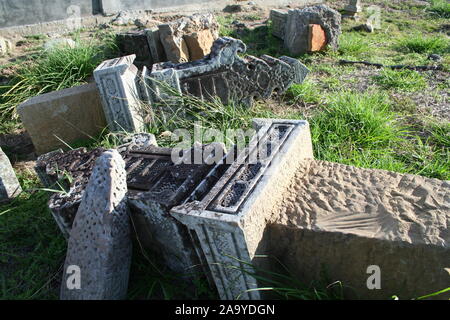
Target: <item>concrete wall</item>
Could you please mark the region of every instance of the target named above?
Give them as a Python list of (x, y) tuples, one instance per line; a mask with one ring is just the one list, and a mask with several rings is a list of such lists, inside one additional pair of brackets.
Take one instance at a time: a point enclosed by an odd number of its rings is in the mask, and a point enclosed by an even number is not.
[(10, 27), (14, 26), (27, 25), (58, 20), (62, 20), (73, 17), (90, 15), (100, 13), (101, 7), (101, 0), (0, 0), (0, 28)]

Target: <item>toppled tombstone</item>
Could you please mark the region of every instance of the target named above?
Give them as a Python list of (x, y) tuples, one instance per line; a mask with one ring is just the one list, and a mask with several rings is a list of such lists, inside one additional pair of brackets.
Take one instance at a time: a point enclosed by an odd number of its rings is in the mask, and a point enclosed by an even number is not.
[[(450, 235), (448, 225), (450, 217), (450, 182), (382, 170), (366, 169), (330, 162), (307, 160), (291, 179), (291, 186), (284, 191), (284, 203), (278, 215), (269, 223), (266, 241), (269, 245), (268, 252), (275, 257), (290, 271), (292, 276), (307, 284), (320, 278), (325, 266), (330, 285), (335, 281), (342, 283), (344, 298), (377, 299), (389, 299), (394, 294), (403, 299), (417, 298), (446, 288), (450, 282), (449, 266), (450, 260)], [(447, 293), (432, 298), (446, 299), (450, 297)], [(376, 274), (380, 275), (381, 282), (376, 281)]]
[(104, 61), (94, 71), (94, 77), (100, 94), (104, 112), (110, 131), (116, 131), (137, 132), (144, 131), (146, 113), (145, 106), (142, 105), (138, 80), (138, 75), (139, 71), (133, 63), (136, 55), (131, 55)]
[(285, 35), (285, 31), (286, 27), (288, 14), (287, 11), (276, 9), (272, 9), (270, 12), (270, 16), (269, 18), (272, 23), (272, 35), (281, 39), (284, 39)]
[(136, 56), (134, 63), (138, 68), (142, 68), (142, 66), (150, 67), (155, 62), (153, 59), (153, 55), (151, 54), (147, 35), (145, 31), (129, 31), (125, 33), (120, 33), (116, 35), (118, 46), (120, 50), (122, 56), (135, 54)]
[[(309, 52), (311, 47), (310, 25), (320, 25), (325, 32), (326, 45), (334, 50), (338, 48), (338, 39), (341, 32), (341, 14), (325, 5), (321, 4), (300, 9), (293, 9), (288, 11), (286, 21), (286, 26), (283, 28), (280, 21), (276, 30), (284, 30), (284, 46), (288, 49), (291, 54), (297, 55)], [(276, 31), (279, 37), (283, 35), (282, 31)]]
[[(165, 24), (158, 25), (160, 39), (164, 48), (167, 60), (176, 63), (192, 61), (202, 57), (208, 54), (214, 40), (218, 38), (219, 25), (213, 14), (195, 14), (188, 17), (184, 17), (172, 22)], [(201, 53), (204, 55), (200, 57)]]
[(11, 163), (6, 155), (0, 147), (0, 204), (9, 201), (13, 198), (19, 195), (22, 191), (19, 183)]
[(266, 254), (265, 249), (268, 244), (262, 241), (267, 223), (276, 213), (275, 208), (283, 202), (283, 195), (280, 191), (289, 186), (289, 178), (301, 165), (305, 158), (313, 158), (309, 127), (307, 121), (300, 121), (276, 119), (255, 119), (254, 126), (258, 130), (246, 149), (239, 153), (237, 160), (232, 163), (220, 178), (200, 200), (188, 202), (171, 210), (171, 214), (183, 223), (198, 240), (194, 244), (207, 262), (211, 274), (221, 299), (260, 299), (260, 293), (254, 289), (259, 287), (257, 281), (250, 275), (254, 271), (247, 265), (252, 263), (258, 266), (259, 262), (257, 255), (262, 252)]
[(246, 52), (246, 46), (242, 41), (228, 37), (221, 37), (215, 41), (210, 54), (203, 59), (188, 63), (176, 64), (168, 62), (153, 65), (150, 75), (144, 68), (143, 75), (146, 85), (147, 95), (154, 101), (161, 101), (161, 93), (165, 89), (159, 84), (162, 82), (174, 88), (179, 92), (193, 95), (208, 100), (218, 96), (225, 105), (232, 100), (250, 106), (255, 98), (266, 99), (274, 93), (280, 94), (284, 92), (294, 83), (302, 83), (309, 71), (305, 66), (296, 59), (285, 56), (280, 57), (279, 59), (266, 55), (260, 57), (248, 56), (241, 58), (238, 54)]
[[(97, 160), (74, 221), (70, 235), (64, 269), (60, 296), (61, 300), (117, 300), (126, 298), (132, 251), (131, 232), (126, 195), (127, 191), (125, 164), (119, 153), (114, 150), (107, 150)], [(75, 269), (79, 272), (79, 287), (71, 277)]]
[[(190, 161), (185, 161), (186, 157), (197, 156), (191, 153), (199, 151), (201, 158), (208, 145), (183, 151), (187, 154), (181, 155), (181, 163), (174, 162), (173, 149), (150, 146), (149, 148), (133, 150), (126, 155), (128, 177), (129, 201), (133, 219), (133, 224), (136, 229), (138, 237), (143, 245), (159, 253), (166, 266), (186, 278), (198, 271), (195, 267), (199, 267), (201, 262), (192, 244), (191, 235), (185, 227), (170, 215), (171, 208), (184, 202), (190, 197), (199, 198), (212, 187), (219, 177), (227, 168), (226, 164), (217, 165), (209, 164), (201, 159), (200, 163), (196, 164)], [(220, 160), (226, 152), (220, 145), (214, 144), (215, 150)], [(193, 194), (194, 189), (203, 182), (203, 188)]]
[(94, 83), (88, 84), (65, 89), (44, 94), (30, 98), (18, 106), (17, 111), (23, 124), (30, 136), (37, 154), (41, 154), (61, 148), (83, 139), (88, 139), (99, 134), (107, 126), (100, 96), (97, 88)]
[[(35, 170), (44, 186), (55, 189), (55, 185), (58, 181), (63, 190), (51, 196), (49, 202), (49, 208), (58, 226), (65, 237), (68, 239), (73, 222), (92, 172), (93, 167), (97, 159), (105, 150), (102, 148), (97, 148), (90, 151), (84, 148), (74, 150), (63, 152), (60, 150), (40, 156), (36, 162)], [(122, 140), (124, 144), (119, 147), (118, 151), (123, 155), (130, 150), (141, 147), (145, 147), (156, 144), (155, 136), (148, 134), (143, 134), (135, 134), (133, 137)]]

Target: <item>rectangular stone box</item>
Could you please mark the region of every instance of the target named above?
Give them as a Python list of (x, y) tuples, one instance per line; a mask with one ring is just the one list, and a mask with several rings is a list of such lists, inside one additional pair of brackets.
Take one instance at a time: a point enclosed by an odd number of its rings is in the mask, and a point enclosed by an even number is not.
[(78, 140), (85, 139), (89, 139), (99, 134), (106, 126), (105, 117), (103, 111), (99, 93), (95, 84), (92, 83), (37, 96), (29, 99), (20, 105), (17, 109), (24, 126), (29, 134), (35, 147), (37, 153), (42, 154), (60, 148), (67, 148), (66, 144), (70, 144)]
[(270, 10), (270, 15), (269, 19), (271, 20), (272, 24), (272, 35), (281, 39), (284, 39), (287, 20), (288, 15), (287, 11), (275, 9)]
[(199, 201), (188, 202), (171, 210), (171, 214), (188, 227), (198, 240), (194, 242), (201, 247), (196, 250), (204, 255), (221, 299), (260, 299), (259, 291), (251, 291), (259, 286), (251, 275), (252, 269), (247, 263), (258, 265), (257, 253), (265, 253), (266, 244), (263, 240), (263, 235), (266, 230), (267, 221), (272, 218), (283, 199), (283, 191), (296, 171), (304, 160), (313, 157), (309, 126), (306, 121), (258, 119), (253, 123), (258, 132), (251, 141), (248, 148), (238, 155), (238, 159), (233, 163), (204, 197)]

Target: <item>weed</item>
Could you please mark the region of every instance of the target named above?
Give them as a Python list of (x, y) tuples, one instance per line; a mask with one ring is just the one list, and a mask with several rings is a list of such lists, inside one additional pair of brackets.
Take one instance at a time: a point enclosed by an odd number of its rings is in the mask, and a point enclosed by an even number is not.
[(419, 72), (411, 70), (394, 70), (386, 68), (381, 71), (379, 75), (374, 77), (375, 82), (379, 85), (384, 89), (396, 89), (402, 91), (416, 91), (425, 89), (427, 86), (427, 81)]

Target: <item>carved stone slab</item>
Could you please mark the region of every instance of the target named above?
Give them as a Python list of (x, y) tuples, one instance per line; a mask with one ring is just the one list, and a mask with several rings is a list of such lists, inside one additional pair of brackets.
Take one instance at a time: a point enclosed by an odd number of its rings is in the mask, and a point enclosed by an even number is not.
[(130, 55), (124, 57), (108, 60), (99, 65), (94, 72), (95, 80), (101, 96), (106, 119), (109, 127), (111, 131), (116, 131), (137, 132), (144, 130), (144, 124), (145, 112), (140, 101), (140, 91), (138, 82), (138, 70), (133, 63), (137, 55)]
[[(53, 216), (64, 236), (68, 239), (73, 222), (93, 169), (96, 159), (106, 150), (102, 148), (97, 148), (89, 151), (85, 148), (75, 149), (64, 153), (60, 150), (43, 155), (39, 157), (36, 163), (35, 169), (42, 183), (48, 188), (56, 189), (60, 187), (54, 184), (59, 181), (61, 187), (63, 187), (67, 192), (54, 193), (50, 198), (49, 203), (49, 207)], [(123, 139), (124, 144), (118, 148), (119, 153), (124, 154), (130, 150), (141, 147), (146, 147), (156, 143), (154, 136), (150, 134), (135, 134), (132, 138)]]
[(273, 35), (281, 39), (284, 39), (287, 20), (288, 15), (287, 11), (277, 9), (273, 9), (270, 11), (270, 15), (269, 19), (271, 20), (272, 24), (272, 35)]
[[(167, 266), (174, 271), (184, 275), (198, 271), (195, 267), (199, 265), (199, 261), (189, 233), (186, 227), (173, 218), (169, 212), (171, 208), (184, 202), (189, 196), (193, 196), (197, 199), (207, 192), (226, 169), (225, 164), (215, 170), (215, 175), (211, 175), (205, 180), (206, 176), (214, 169), (214, 165), (202, 164), (175, 164), (171, 157), (172, 149), (153, 147), (131, 151), (126, 155), (129, 195), (129, 201), (132, 211), (134, 224), (141, 242), (147, 247), (159, 251)], [(203, 189), (198, 189), (194, 195), (193, 191), (203, 180)]]
[[(76, 216), (69, 240), (60, 297), (63, 300), (91, 300), (124, 299), (127, 293), (129, 273), (131, 261), (132, 248), (129, 216), (126, 197), (127, 190), (126, 183), (125, 163), (119, 153), (114, 150), (108, 150), (100, 156), (97, 160)], [(79, 288), (70, 287), (71, 274), (67, 272), (73, 266), (79, 268), (80, 284)]]
[(171, 214), (188, 227), (197, 239), (197, 251), (204, 255), (217, 288), (222, 299), (260, 299), (259, 291), (251, 291), (259, 286), (251, 275), (252, 269), (246, 263), (258, 264), (255, 254), (267, 254), (263, 236), (267, 222), (272, 216), (283, 196), (282, 192), (304, 159), (313, 157), (309, 126), (306, 121), (300, 121), (273, 119), (255, 119), (254, 126), (258, 129), (258, 133), (251, 141), (248, 147), (228, 169), (201, 200), (188, 202), (171, 210)]
[(6, 202), (20, 194), (22, 190), (19, 183), (11, 164), (8, 158), (0, 147), (0, 203)]
[(145, 76), (147, 86), (152, 89), (154, 95), (148, 94), (156, 100), (161, 90), (159, 82), (163, 82), (171, 86), (180, 92), (191, 94), (204, 99), (211, 99), (217, 95), (225, 104), (232, 100), (250, 105), (255, 98), (267, 98), (274, 93), (283, 93), (292, 84), (304, 79), (309, 72), (307, 68), (297, 60), (285, 56), (279, 59), (264, 55), (259, 58), (248, 56), (242, 59), (238, 54), (246, 52), (246, 46), (242, 41), (227, 37), (223, 37), (215, 40), (210, 54), (203, 59), (187, 63), (175, 64), (168, 62), (153, 65), (152, 73)]

